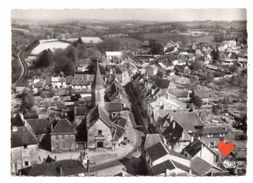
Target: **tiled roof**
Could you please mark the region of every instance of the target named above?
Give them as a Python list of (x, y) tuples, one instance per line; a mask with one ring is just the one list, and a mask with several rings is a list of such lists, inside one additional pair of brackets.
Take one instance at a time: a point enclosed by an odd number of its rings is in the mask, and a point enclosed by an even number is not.
[(16, 147), (20, 147), (20, 146), (36, 144), (38, 143), (36, 136), (29, 130), (28, 129), (28, 128), (24, 126), (19, 126), (21, 127), (16, 127), (16, 131), (13, 130), (11, 134), (11, 146), (12, 148)]
[[(45, 163), (39, 164), (32, 167), (27, 168), (22, 170), (21, 171), (23, 175), (31, 176), (67, 176), (76, 175), (80, 173), (84, 173), (85, 170), (81, 162), (80, 161), (72, 160), (61, 160), (61, 161)], [(59, 167), (61, 166), (62, 168), (62, 175), (60, 173)]]
[(46, 133), (47, 129), (47, 128), (49, 125), (49, 120), (47, 119), (27, 119), (27, 121), (30, 125), (32, 127), (33, 131), (36, 134), (34, 135), (38, 135)]
[(172, 170), (176, 168), (175, 167), (172, 162), (171, 160), (166, 160), (168, 161), (165, 161), (157, 165), (152, 167), (151, 170), (153, 175), (159, 175), (166, 172), (167, 168), (168, 170)]
[(144, 148), (146, 149), (162, 141), (160, 135), (158, 134), (147, 134), (145, 140)]
[(183, 128), (188, 132), (190, 131), (194, 133), (196, 131), (195, 126), (203, 126), (203, 125), (198, 115), (196, 114), (198, 113), (192, 112), (174, 112), (176, 113), (171, 113), (171, 117), (172, 116), (174, 121), (175, 121)]
[(74, 134), (76, 132), (73, 125), (72, 125), (68, 119), (61, 119), (58, 121), (57, 122), (54, 128), (51, 133), (52, 134), (59, 134), (72, 133)]
[(161, 142), (158, 143), (146, 149), (146, 151), (152, 161), (154, 161), (168, 154), (167, 150), (165, 148)]

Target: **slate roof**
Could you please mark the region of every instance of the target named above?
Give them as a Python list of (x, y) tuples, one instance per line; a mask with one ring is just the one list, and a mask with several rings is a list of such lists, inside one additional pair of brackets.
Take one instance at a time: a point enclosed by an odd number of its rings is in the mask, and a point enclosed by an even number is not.
[(195, 139), (195, 140), (184, 148), (183, 151), (188, 153), (191, 157), (195, 156), (201, 149), (202, 147), (202, 143), (198, 140)]
[(169, 87), (170, 83), (170, 81), (165, 79), (159, 79), (155, 80), (155, 82), (156, 86), (162, 89), (167, 89)]
[(202, 131), (202, 134), (214, 134), (212, 135), (219, 134), (224, 134), (228, 133), (228, 130), (224, 127), (217, 126), (214, 126), (210, 127), (204, 127)]
[(118, 141), (123, 135), (125, 131), (124, 130), (124, 129), (117, 127), (114, 133), (113, 138), (114, 141)]
[(87, 119), (86, 119), (89, 125), (89, 127), (93, 126), (97, 120), (97, 119), (101, 119), (109, 128), (113, 127), (114, 125), (111, 121), (109, 117), (109, 115), (105, 110), (103, 107), (99, 107), (97, 104), (95, 107), (90, 110), (87, 116)]
[(149, 156), (152, 161), (154, 161), (168, 154), (167, 150), (165, 148), (161, 142), (158, 143), (146, 149), (146, 152)]
[(61, 119), (58, 121), (57, 122), (54, 128), (51, 133), (52, 134), (74, 134), (76, 132), (73, 125), (71, 124), (69, 120), (65, 118), (66, 119)]
[(72, 81), (72, 85), (84, 86), (88, 86), (90, 83), (90, 82), (86, 80), (82, 80), (74, 79)]
[(99, 68), (99, 64), (97, 62), (96, 80), (95, 83), (95, 90), (103, 89), (104, 87), (102, 78), (101, 73)]
[(69, 75), (65, 77), (66, 81), (66, 84), (71, 84), (73, 79), (73, 76), (71, 75)]
[(16, 147), (20, 147), (20, 146), (36, 144), (38, 143), (38, 141), (35, 135), (29, 130), (28, 129), (28, 128), (24, 126), (19, 126), (21, 127), (16, 127), (16, 131), (12, 131), (11, 134), (11, 146), (12, 148)]
[[(23, 175), (32, 176), (68, 176), (75, 175), (80, 173), (84, 173), (85, 170), (81, 162), (80, 161), (72, 160), (60, 160), (62, 161), (44, 163), (40, 164), (21, 170), (21, 174)], [(62, 175), (61, 175), (59, 170), (59, 166), (62, 166)]]
[(123, 108), (122, 103), (118, 102), (107, 102), (106, 104), (105, 102), (104, 108), (109, 112), (119, 112), (123, 110)]
[(124, 118), (120, 117), (116, 122), (115, 124), (120, 127), (123, 128), (124, 128), (127, 122), (128, 121)]
[(27, 121), (30, 125), (33, 130), (33, 133), (34, 131), (35, 135), (38, 135), (43, 134), (47, 132), (47, 127), (48, 127), (50, 122), (49, 121), (48, 119), (27, 119)]
[(178, 98), (187, 98), (188, 96), (188, 92), (183, 89), (175, 88), (171, 88), (167, 90), (169, 91), (168, 92), (173, 95), (177, 97)]
[(155, 175), (159, 175), (166, 172), (167, 169), (172, 170), (176, 168), (173, 164), (171, 160), (166, 160), (168, 161), (165, 161), (155, 166), (151, 167), (152, 174)]
[(162, 141), (160, 135), (158, 134), (147, 134), (145, 140), (144, 148), (146, 149), (153, 146), (154, 145)]
[(24, 126), (23, 122), (19, 114), (18, 114), (13, 118), (11, 118), (11, 126)]
[(192, 159), (191, 162), (190, 167), (191, 165), (192, 173), (197, 175), (199, 176), (204, 175), (206, 174), (204, 173), (207, 173), (213, 166), (202, 159), (198, 157), (196, 157)]
[(176, 168), (177, 167), (179, 169), (180, 169), (186, 172), (189, 172), (190, 168), (191, 167), (188, 167), (182, 164), (172, 160), (172, 161)]
[(188, 132), (190, 131), (194, 133), (196, 131), (195, 126), (203, 126), (203, 125), (198, 115), (196, 114), (198, 113), (192, 112), (173, 112), (175, 113), (171, 113), (171, 117), (172, 116), (174, 121), (176, 122), (183, 128)]
[(35, 88), (42, 88), (44, 84), (44, 82), (40, 81), (38, 83), (37, 81), (34, 85)]

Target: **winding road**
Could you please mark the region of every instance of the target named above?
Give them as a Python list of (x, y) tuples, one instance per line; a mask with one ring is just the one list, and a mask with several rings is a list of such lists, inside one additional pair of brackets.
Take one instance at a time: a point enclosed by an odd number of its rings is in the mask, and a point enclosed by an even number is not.
[(24, 51), (22, 48), (17, 54), (18, 61), (21, 67), (21, 73), (19, 77), (13, 84), (15, 86), (19, 84), (21, 82), (28, 72), (27, 66), (24, 59), (23, 55)]

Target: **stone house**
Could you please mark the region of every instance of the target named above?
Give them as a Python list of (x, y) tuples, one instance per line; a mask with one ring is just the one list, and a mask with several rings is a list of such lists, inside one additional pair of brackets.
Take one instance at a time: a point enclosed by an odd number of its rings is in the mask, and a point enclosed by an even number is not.
[(76, 149), (76, 131), (74, 127), (70, 122), (69, 120), (65, 118), (66, 119), (61, 119), (57, 121), (54, 121), (51, 125), (50, 139), (51, 141), (51, 151), (54, 152), (73, 151), (77, 150)]
[(196, 157), (198, 157), (204, 160), (208, 163), (212, 165), (215, 165), (217, 161), (218, 156), (217, 155), (214, 151), (205, 144), (199, 140), (195, 138), (194, 139), (188, 146), (187, 146), (183, 149), (182, 153), (186, 158), (193, 159)]
[(38, 141), (35, 135), (30, 129), (25, 126), (12, 126), (11, 137), (11, 173), (16, 175), (20, 173), (18, 172), (23, 168), (29, 167), (38, 163), (39, 163), (39, 160), (37, 152), (38, 150)]
[[(171, 175), (188, 175), (188, 172), (185, 170), (181, 168), (182, 166), (186, 166), (188, 165), (181, 164), (176, 162), (176, 163), (171, 160), (170, 157), (172, 157), (166, 147), (160, 142), (157, 143), (145, 149), (145, 159), (147, 168), (150, 175), (170, 176)], [(181, 165), (181, 167), (180, 166), (178, 165)]]

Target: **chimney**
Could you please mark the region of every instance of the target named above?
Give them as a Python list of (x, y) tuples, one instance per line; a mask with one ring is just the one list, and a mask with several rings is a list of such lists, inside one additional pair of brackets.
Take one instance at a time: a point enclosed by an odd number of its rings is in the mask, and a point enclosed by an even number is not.
[(87, 171), (89, 174), (89, 169), (90, 161), (88, 158), (87, 163)]
[(191, 138), (191, 144), (194, 140), (194, 137), (192, 135)]
[(56, 167), (59, 174), (62, 175), (63, 175), (62, 164), (61, 163)]
[(190, 167), (189, 172), (189, 174), (192, 174), (192, 169)]

